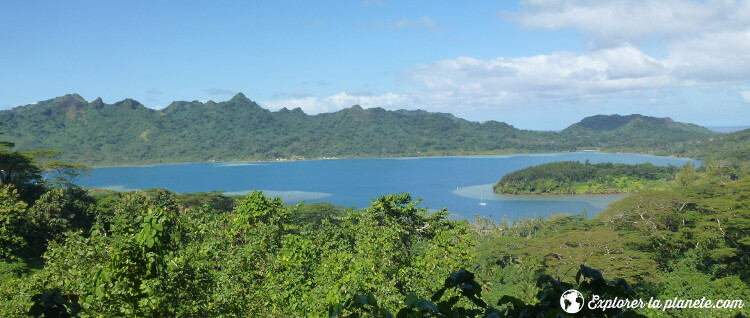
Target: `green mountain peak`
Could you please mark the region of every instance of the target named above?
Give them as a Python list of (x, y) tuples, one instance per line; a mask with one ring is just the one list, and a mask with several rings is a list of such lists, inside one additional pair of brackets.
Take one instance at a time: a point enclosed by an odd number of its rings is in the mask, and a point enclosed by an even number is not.
[(583, 127), (599, 131), (611, 131), (619, 128), (635, 120), (645, 121), (657, 124), (666, 125), (674, 124), (675, 123), (671, 118), (667, 117), (661, 118), (657, 117), (645, 116), (640, 114), (622, 115), (613, 114), (615, 115), (598, 115), (586, 117), (576, 124)]
[(239, 92), (230, 99), (230, 101), (242, 101), (253, 102), (245, 96), (242, 92)]
[(141, 108), (143, 109), (147, 109), (144, 105), (134, 99), (128, 98), (114, 104), (113, 105), (119, 108), (126, 109), (133, 109), (133, 110)]
[(99, 109), (103, 107), (105, 105), (101, 97), (97, 97), (95, 100), (90, 103), (89, 102), (89, 107), (95, 109)]

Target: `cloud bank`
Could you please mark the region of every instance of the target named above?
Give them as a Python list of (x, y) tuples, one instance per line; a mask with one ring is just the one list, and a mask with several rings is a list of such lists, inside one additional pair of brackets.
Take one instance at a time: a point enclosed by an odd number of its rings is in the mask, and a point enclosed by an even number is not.
[[(331, 96), (298, 98), (266, 102), (269, 107), (300, 107), (308, 113), (330, 112), (356, 104), (366, 107), (403, 108), (421, 108), (434, 111), (450, 111), (458, 106), (476, 111), (517, 107), (527, 104), (571, 102), (580, 103), (593, 103), (619, 98), (647, 95), (647, 102), (658, 103), (658, 94), (652, 94), (654, 90), (688, 88), (725, 90), (750, 103), (750, 92), (745, 88), (750, 80), (750, 1), (710, 0), (703, 2), (679, 0), (654, 1), (636, 0), (597, 1), (529, 0), (522, 2), (519, 11), (499, 13), (502, 18), (514, 21), (523, 28), (555, 30), (571, 29), (579, 31), (589, 43), (585, 51), (579, 53), (563, 52), (516, 57), (501, 57), (482, 59), (465, 56), (418, 65), (399, 74), (397, 80), (408, 84), (411, 89), (377, 95), (342, 92)], [(435, 23), (428, 18), (417, 21), (396, 22), (389, 27), (429, 27)]]

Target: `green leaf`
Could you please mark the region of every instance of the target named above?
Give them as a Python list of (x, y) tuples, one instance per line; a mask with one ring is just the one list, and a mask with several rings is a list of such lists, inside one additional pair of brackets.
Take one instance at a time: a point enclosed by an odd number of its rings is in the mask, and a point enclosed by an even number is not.
[(410, 306), (420, 299), (419, 298), (416, 294), (412, 293), (409, 293), (405, 298), (404, 303), (406, 306)]
[(434, 301), (439, 301), (442, 297), (448, 288), (444, 287), (440, 289), (436, 292), (436, 293), (432, 295), (431, 300)]
[(515, 310), (519, 310), (523, 308), (527, 307), (527, 304), (523, 301), (515, 297), (507, 295), (505, 295), (501, 297), (497, 303), (498, 306), (502, 306), (502, 305), (510, 303)]
[(422, 312), (429, 311), (434, 313), (438, 313), (439, 311), (438, 307), (432, 302), (422, 299), (420, 299), (414, 303), (413, 306), (414, 307), (418, 309)]

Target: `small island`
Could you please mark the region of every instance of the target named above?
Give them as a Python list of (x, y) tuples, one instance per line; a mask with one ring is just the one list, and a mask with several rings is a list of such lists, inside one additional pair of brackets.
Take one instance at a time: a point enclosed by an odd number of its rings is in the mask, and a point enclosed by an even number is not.
[(679, 168), (672, 166), (656, 166), (650, 163), (638, 164), (603, 163), (591, 164), (588, 160), (584, 163), (573, 161), (553, 162), (530, 167), (515, 171), (502, 177), (493, 187), (494, 193), (505, 194), (603, 194), (630, 193), (646, 189), (661, 189), (666, 188)]

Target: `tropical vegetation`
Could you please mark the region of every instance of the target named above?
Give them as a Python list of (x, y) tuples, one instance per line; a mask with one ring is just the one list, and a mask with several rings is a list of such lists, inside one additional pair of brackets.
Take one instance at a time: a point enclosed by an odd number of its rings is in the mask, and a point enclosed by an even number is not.
[[(563, 161), (543, 164), (522, 169), (505, 175), (493, 185), (493, 189), (495, 193), (514, 194), (596, 194), (629, 193), (647, 189), (655, 189), (668, 187), (668, 181), (672, 179), (677, 171), (675, 166), (656, 166), (650, 163), (637, 164), (633, 165), (607, 162), (594, 164), (588, 162), (582, 163), (574, 161)], [(686, 163), (688, 168), (693, 163)]]
[[(163, 189), (123, 192), (79, 188), (74, 181), (88, 168), (60, 161), (60, 153), (44, 151), (24, 152), (13, 150), (7, 141), (0, 150), (0, 310), (1, 316), (74, 317), (280, 317), (519, 317), (564, 315), (559, 306), (560, 294), (573, 287), (590, 296), (650, 299), (750, 299), (750, 171), (742, 160), (718, 156), (704, 161), (700, 167), (669, 168), (673, 175), (653, 167), (609, 167), (642, 176), (652, 173), (670, 182), (670, 188), (644, 190), (622, 199), (592, 218), (581, 215), (557, 215), (545, 218), (450, 220), (446, 210), (431, 210), (405, 192), (375, 197), (368, 208), (359, 210), (323, 203), (290, 205), (257, 191), (242, 197), (228, 197), (219, 192), (176, 194)], [(748, 314), (747, 308), (673, 309), (641, 308), (626, 310), (584, 310), (580, 315), (591, 317), (740, 317)]]

